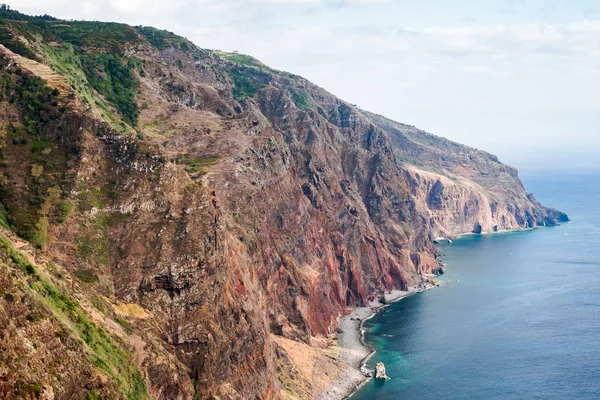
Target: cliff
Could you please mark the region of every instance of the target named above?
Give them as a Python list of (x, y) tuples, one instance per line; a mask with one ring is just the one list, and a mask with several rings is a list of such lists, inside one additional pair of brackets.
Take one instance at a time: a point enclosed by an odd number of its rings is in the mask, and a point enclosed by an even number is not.
[[(0, 11), (0, 221), (4, 246), (0, 251), (0, 320), (7, 347), (0, 349), (0, 394), (28, 398), (114, 398), (191, 399), (195, 397), (231, 399), (311, 398), (329, 381), (309, 379), (287, 354), (295, 348), (309, 348), (332, 375), (341, 361), (335, 353), (325, 357), (339, 317), (349, 307), (363, 305), (384, 291), (416, 285), (440, 267), (433, 241), (438, 236), (549, 226), (568, 218), (558, 211), (545, 208), (525, 191), (515, 169), (501, 164), (496, 157), (360, 110), (296, 75), (274, 70), (248, 56), (205, 50), (167, 31), (112, 23), (62, 21), (47, 17), (30, 17), (5, 8)], [(12, 309), (25, 306), (33, 316)]]

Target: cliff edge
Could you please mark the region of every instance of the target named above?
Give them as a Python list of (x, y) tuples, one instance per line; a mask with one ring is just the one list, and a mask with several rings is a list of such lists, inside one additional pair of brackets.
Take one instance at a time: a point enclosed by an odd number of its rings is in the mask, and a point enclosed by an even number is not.
[[(250, 56), (204, 50), (183, 38), (155, 28), (110, 23), (58, 20), (48, 16), (31, 17), (3, 7), (0, 11), (0, 219), (4, 247), (0, 247), (0, 320), (7, 319), (0, 331), (15, 347), (1, 349), (0, 395), (62, 399), (77, 397), (182, 399), (203, 398), (240, 399), (313, 398), (332, 382), (343, 365), (332, 339), (339, 317), (351, 307), (366, 305), (385, 291), (415, 286), (440, 268), (433, 242), (436, 237), (550, 226), (569, 218), (556, 210), (546, 208), (525, 191), (515, 169), (500, 163), (496, 157), (354, 107), (299, 76), (271, 69)], [(85, 386), (77, 386), (61, 355), (67, 348), (78, 363), (67, 366), (85, 375)], [(31, 357), (46, 328), (53, 327), (55, 345)], [(29, 307), (32, 317), (16, 319), (15, 303)], [(297, 354), (311, 354), (305, 363)]]

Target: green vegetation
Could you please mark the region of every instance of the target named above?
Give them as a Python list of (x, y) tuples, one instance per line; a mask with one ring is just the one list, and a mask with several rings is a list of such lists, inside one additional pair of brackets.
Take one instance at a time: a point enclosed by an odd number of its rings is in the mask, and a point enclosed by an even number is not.
[(79, 98), (83, 100), (117, 131), (124, 133), (132, 133), (134, 130), (127, 126), (124, 127), (120, 125), (121, 121), (120, 119), (105, 102), (101, 102), (89, 83), (86, 75), (83, 70), (83, 64), (80, 56), (75, 52), (75, 48), (71, 44), (65, 43), (60, 46), (42, 45), (41, 47), (45, 55), (49, 58), (52, 68), (61, 74), (65, 75), (70, 84), (78, 94)]
[(189, 51), (190, 47), (185, 39), (171, 32), (164, 30), (157, 29), (152, 27), (140, 26), (136, 26), (135, 28), (146, 37), (151, 44), (160, 50), (170, 47), (178, 48), (187, 53)]
[(141, 399), (148, 398), (147, 390), (146, 385), (140, 373), (134, 368), (131, 375), (132, 383), (132, 392), (128, 394), (128, 398), (133, 400), (134, 399)]
[(4, 207), (0, 203), (0, 227), (2, 227), (6, 229), (10, 229), (10, 226), (5, 213)]
[(78, 209), (83, 212), (89, 211), (93, 208), (104, 208), (104, 203), (102, 197), (102, 192), (97, 188), (87, 189), (83, 188), (80, 192), (77, 198), (78, 200)]
[[(81, 21), (61, 21), (48, 16), (34, 17), (24, 15), (8, 8), (0, 9), (0, 18), (6, 18), (12, 21), (0, 21), (0, 42), (24, 47), (17, 52), (31, 59), (38, 59), (24, 44), (13, 35), (12, 31), (16, 31), (33, 43), (43, 37), (46, 42), (63, 42), (59, 45), (49, 45), (40, 43), (40, 48), (49, 59), (53, 69), (66, 76), (72, 86), (85, 101), (96, 110), (100, 107), (99, 113), (118, 131), (127, 132), (126, 127), (119, 127), (119, 119), (112, 116), (109, 108), (97, 101), (97, 96), (90, 90), (88, 83), (101, 94), (113, 105), (127, 123), (134, 126), (137, 119), (137, 109), (135, 101), (135, 95), (137, 91), (137, 83), (130, 68), (126, 67), (118, 55), (125, 43), (139, 40), (135, 29), (123, 24)], [(91, 55), (89, 50), (102, 50), (102, 54)]]
[[(95, 324), (81, 307), (59, 288), (41, 274), (37, 274), (35, 269), (21, 252), (15, 249), (10, 241), (6, 236), (0, 235), (0, 258), (4, 258), (7, 263), (10, 259), (15, 267), (21, 270), (27, 275), (35, 276), (35, 281), (29, 281), (28, 285), (43, 304), (47, 306), (62, 324), (80, 338), (84, 345), (88, 359), (97, 367), (112, 378), (127, 399), (136, 400), (149, 398), (145, 383), (136, 367), (132, 363), (129, 354), (109, 335), (107, 331)], [(97, 393), (89, 392), (88, 398), (97, 399)]]
[(22, 271), (27, 275), (35, 275), (36, 273), (35, 267), (33, 266), (21, 252), (16, 250), (12, 245), (11, 241), (4, 235), (0, 235), (0, 249), (4, 249), (3, 253), (7, 255), (16, 266), (16, 267)]
[(285, 71), (281, 71), (280, 73), (288, 78), (295, 80), (298, 80), (302, 78), (301, 76), (291, 73)]
[(29, 239), (31, 244), (38, 248), (44, 248), (47, 243), (48, 235), (49, 221), (47, 216), (41, 216), (38, 221), (36, 225), (36, 229), (32, 236)]
[(265, 87), (271, 79), (270, 75), (261, 71), (252, 68), (242, 67), (238, 67), (228, 70), (227, 71), (233, 80), (234, 86), (232, 92), (234, 98), (240, 102), (252, 97), (261, 89)]
[(100, 49), (108, 52), (112, 54), (120, 54), (124, 43), (133, 42), (138, 40), (135, 30), (126, 24), (91, 21), (47, 21), (44, 26), (47, 31), (51, 32), (59, 38), (78, 47), (89, 49)]
[(104, 314), (108, 313), (109, 308), (105, 301), (99, 296), (94, 294), (91, 298), (92, 305), (99, 311)]
[(134, 331), (133, 330), (130, 324), (123, 318), (117, 315), (114, 318), (117, 323), (129, 334), (130, 334)]
[(108, 252), (109, 247), (108, 238), (108, 225), (109, 217), (102, 214), (97, 214), (93, 220), (81, 226), (76, 239), (77, 245), (77, 255), (84, 260), (107, 266), (109, 265)]
[(56, 207), (56, 221), (59, 225), (66, 221), (68, 217), (73, 210), (74, 208), (74, 203), (69, 200), (59, 201)]
[(293, 89), (291, 89), (292, 99), (293, 100), (295, 104), (299, 109), (304, 111), (312, 107), (312, 103), (310, 99), (310, 98), (305, 92), (301, 91), (297, 91)]
[(129, 57), (131, 58), (127, 58), (127, 68), (128, 68), (133, 71), (137, 71), (137, 73), (141, 76), (145, 76), (144, 65), (145, 67), (145, 60), (134, 57)]
[(95, 390), (92, 390), (87, 394), (86, 399), (87, 400), (102, 400), (102, 398), (100, 394)]
[(148, 398), (146, 387), (136, 367), (131, 364), (128, 354), (118, 345), (114, 341), (106, 331), (92, 322), (84, 311), (67, 296), (42, 279), (39, 284), (35, 284), (34, 288), (46, 301), (49, 306), (61, 321), (69, 321), (69, 325), (87, 346), (87, 356), (96, 367), (112, 377), (128, 399), (144, 399)]
[(114, 200), (119, 198), (119, 194), (117, 185), (117, 181), (113, 179), (112, 179), (105, 185), (104, 190), (108, 197), (109, 198)]
[(267, 72), (275, 74), (279, 74), (294, 80), (301, 78), (296, 75), (283, 71), (279, 71), (268, 66), (256, 59), (251, 56), (243, 54), (238, 54), (222, 52), (215, 53), (225, 60), (244, 66), (251, 67), (259, 71), (263, 72)]
[[(54, 222), (54, 214), (60, 198), (61, 190), (58, 185), (62, 180), (63, 173), (66, 169), (66, 163), (65, 154), (47, 139), (34, 136), (24, 130), (20, 124), (15, 124), (10, 130), (9, 136), (13, 136), (13, 143), (20, 143), (27, 137), (24, 149), (9, 149), (13, 157), (18, 160), (18, 165), (29, 166), (29, 173), (24, 176), (24, 182), (27, 186), (26, 191), (16, 190), (11, 186), (6, 185), (1, 188), (0, 193), (2, 200), (5, 220), (17, 234), (38, 248), (42, 248), (47, 244), (50, 221), (50, 216)], [(8, 173), (14, 173), (9, 168)]]
[(43, 167), (42, 165), (34, 164), (31, 167), (31, 176), (35, 178), (39, 178), (42, 175), (43, 171)]
[(55, 91), (50, 89), (42, 79), (23, 74), (17, 69), (14, 74), (3, 73), (1, 77), (1, 81), (3, 91), (9, 99), (9, 102), (19, 104), (23, 111), (23, 124), (26, 132), (37, 137), (39, 131), (42, 126), (52, 121), (59, 119), (61, 115), (61, 110), (57, 106), (56, 99), (58, 95)]
[(77, 242), (77, 256), (85, 260), (90, 261), (97, 259), (101, 263), (108, 265), (108, 256), (105, 250), (105, 237), (96, 238), (88, 232), (90, 231), (84, 229), (82, 234), (80, 234), (76, 240)]
[(43, 80), (24, 74), (18, 68), (6, 69), (0, 74), (0, 90), (2, 97), (8, 99), (9, 103), (17, 104), (22, 111), (21, 123), (7, 123), (6, 138), (12, 141), (13, 145), (28, 147), (30, 151), (7, 148), (3, 152), (11, 152), (21, 165), (28, 166), (29, 172), (25, 182), (29, 188), (26, 196), (5, 185), (1, 192), (6, 220), (20, 236), (31, 242), (35, 247), (44, 247), (47, 241), (48, 222), (47, 211), (43, 212), (41, 208), (45, 201), (48, 188), (59, 180), (66, 167), (65, 154), (57, 151), (57, 146), (52, 145), (47, 138), (43, 137), (43, 133), (59, 119), (64, 110), (58, 107), (57, 99), (59, 95), (58, 90), (49, 88)]
[(137, 126), (138, 111), (136, 101), (136, 96), (138, 83), (131, 69), (123, 61), (120, 57), (110, 54), (96, 54), (92, 55), (87, 55), (82, 58), (82, 65), (85, 73), (91, 86), (109, 101), (119, 112), (124, 120), (132, 126)]
[(10, 20), (23, 21), (27, 21), (33, 23), (37, 21), (56, 21), (57, 19), (46, 14), (38, 16), (32, 16), (24, 14), (10, 8), (10, 6), (5, 4), (0, 4), (0, 18)]
[(37, 234), (37, 229), (36, 225), (38, 221), (37, 208), (28, 202), (34, 199), (31, 199), (21, 207), (18, 203), (10, 201), (9, 199), (3, 199), (9, 224), (19, 236), (31, 242)]
[(13, 191), (11, 187), (7, 187), (1, 192), (3, 204), (4, 227), (8, 226), (13, 230), (21, 237), (28, 241), (34, 246), (38, 248), (44, 248), (48, 239), (48, 232), (50, 224), (49, 216), (51, 211), (54, 207), (56, 198), (49, 194), (44, 194), (45, 185), (40, 184), (43, 180), (39, 177), (35, 178), (33, 177), (29, 179), (30, 191), (24, 194), (17, 191)]
[(79, 55), (75, 53), (74, 47), (70, 44), (64, 44), (57, 46), (42, 44), (41, 48), (43, 52), (49, 59), (51, 67), (57, 72), (66, 76), (70, 84), (81, 96), (82, 94), (81, 90), (84, 85), (81, 83), (86, 83), (86, 77), (82, 70), (82, 64)]
[(79, 269), (81, 270), (76, 270), (73, 274), (79, 279), (84, 282), (92, 284), (98, 282), (99, 280), (98, 275), (94, 274), (92, 270), (86, 269)]
[(16, 399), (30, 398), (30, 395), (33, 394), (37, 399), (41, 392), (41, 387), (39, 383), (35, 382), (27, 383), (19, 380), (15, 386), (15, 390), (14, 394)]
[(423, 162), (405, 157), (400, 156), (396, 156), (396, 160), (401, 163), (404, 163), (413, 165), (421, 168), (425, 168), (426, 166)]
[[(48, 240), (48, 233), (50, 225), (50, 217), (57, 213), (57, 204), (61, 193), (60, 189), (56, 186), (49, 188), (45, 197), (41, 192), (40, 186), (32, 185), (32, 193), (23, 206), (8, 196), (4, 200), (8, 211), (6, 221), (14, 228), (15, 232), (28, 241), (34, 246), (38, 248), (44, 248)], [(39, 181), (40, 178), (33, 178)]]
[(10, 9), (10, 6), (3, 4), (0, 7), (0, 43), (1, 43), (15, 53), (28, 58), (39, 61), (39, 57), (22, 41), (16, 37), (15, 32), (23, 36), (29, 41), (33, 40), (33, 34), (39, 34), (40, 31), (39, 26), (44, 26), (49, 21), (56, 20), (48, 15), (38, 16), (29, 16)]
[(221, 52), (223, 53), (218, 53), (221, 57), (229, 61), (248, 66), (253, 67), (264, 67), (264, 65), (254, 58), (250, 56), (242, 54), (225, 53)]
[[(61, 180), (62, 174), (67, 169), (65, 152), (58, 151), (58, 146), (53, 144), (44, 136), (49, 126), (54, 127), (64, 111), (58, 104), (57, 99), (60, 94), (58, 90), (49, 88), (43, 80), (24, 74), (17, 68), (6, 68), (0, 75), (0, 96), (13, 104), (17, 104), (22, 111), (21, 122), (7, 123), (4, 128), (5, 145), (2, 151), (3, 157), (10, 153), (20, 168), (27, 168), (30, 173), (25, 176), (26, 194), (5, 184), (1, 189), (4, 221), (15, 230), (14, 231), (37, 247), (45, 247), (49, 223), (47, 216), (52, 204), (46, 206), (48, 189)], [(14, 146), (24, 146), (24, 149), (15, 149)]]
[(208, 169), (213, 166), (219, 161), (219, 157), (209, 157), (191, 158), (183, 157), (178, 159), (177, 158), (177, 162), (186, 166), (185, 169), (188, 173), (193, 174), (195, 178), (203, 175), (207, 173)]
[(10, 50), (19, 55), (35, 60), (39, 60), (36, 54), (23, 42), (14, 35), (12, 31), (12, 24), (0, 21), (0, 42)]
[[(42, 294), (52, 300), (55, 307), (65, 312), (76, 312), (76, 307), (75, 303), (71, 301), (69, 297), (58, 291), (49, 283), (45, 281), (41, 281), (41, 288), (42, 286), (44, 291)], [(41, 291), (39, 287), (35, 288)]]

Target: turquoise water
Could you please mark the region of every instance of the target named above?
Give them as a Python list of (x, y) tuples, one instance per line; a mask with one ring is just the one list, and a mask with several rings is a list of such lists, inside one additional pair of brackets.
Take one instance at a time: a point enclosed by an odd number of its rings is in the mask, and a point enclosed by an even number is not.
[(385, 363), (389, 381), (370, 381), (351, 399), (600, 399), (600, 200), (600, 176), (538, 176), (524, 176), (525, 185), (543, 203), (560, 209), (570, 216), (571, 222), (558, 227), (518, 233), (466, 237), (442, 248), (448, 272), (440, 278), (443, 286), (392, 304), (364, 325), (367, 329), (366, 340), (378, 351), (367, 363), (372, 369), (379, 360)]

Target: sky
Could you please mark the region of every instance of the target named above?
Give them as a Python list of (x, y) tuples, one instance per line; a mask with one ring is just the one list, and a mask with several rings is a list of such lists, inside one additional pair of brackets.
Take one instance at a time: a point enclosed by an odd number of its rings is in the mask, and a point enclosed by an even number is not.
[(172, 31), (191, 40), (200, 47), (250, 54), (271, 67), (301, 75), (345, 100), (362, 108), (497, 155), (501, 160), (526, 172), (600, 170), (600, 0), (238, 0), (15, 0), (6, 2), (13, 8), (29, 14), (49, 14), (61, 18), (124, 22), (133, 25), (148, 25)]

